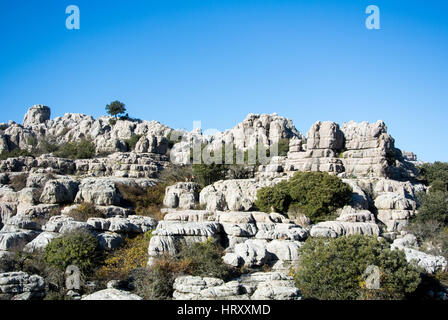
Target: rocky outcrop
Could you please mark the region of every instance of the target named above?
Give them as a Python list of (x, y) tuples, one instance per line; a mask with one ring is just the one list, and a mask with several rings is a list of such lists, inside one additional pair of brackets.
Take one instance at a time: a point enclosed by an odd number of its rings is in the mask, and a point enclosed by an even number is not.
[(51, 180), (47, 181), (41, 195), (40, 200), (41, 203), (54, 204), (73, 203), (74, 200), (78, 191), (79, 182), (69, 179), (62, 179), (58, 180)]
[(10, 272), (0, 274), (0, 300), (37, 300), (42, 299), (45, 295), (45, 279), (37, 275), (31, 275), (31, 276), (24, 272)]
[(98, 179), (88, 178), (82, 180), (79, 186), (79, 191), (76, 197), (75, 202), (80, 203), (86, 202), (101, 206), (119, 205), (121, 198), (120, 194), (117, 189), (115, 183), (109, 179)]
[(273, 213), (269, 215), (262, 212), (229, 212), (197, 211), (180, 211), (167, 214), (164, 221), (159, 222), (157, 229), (153, 232), (148, 251), (150, 258), (147, 264), (152, 264), (154, 259), (166, 253), (171, 254), (176, 254), (182, 244), (190, 244), (194, 242), (203, 242), (210, 238), (214, 239), (227, 250), (223, 260), (227, 264), (237, 267), (243, 265), (250, 268), (256, 268), (267, 264), (278, 270), (287, 270), (291, 264), (298, 260), (297, 250), (301, 246), (300, 241), (307, 239), (308, 233), (304, 228), (292, 223), (281, 215)]
[(200, 187), (199, 184), (191, 182), (180, 182), (166, 188), (165, 195), (163, 203), (166, 207), (170, 208), (189, 209), (195, 209), (196, 205), (199, 200), (199, 191)]
[(293, 278), (277, 272), (268, 272), (264, 273), (260, 272), (243, 276), (229, 282), (224, 282), (222, 279), (202, 277), (185, 276), (177, 278), (174, 283), (174, 287), (175, 291), (172, 297), (176, 300), (300, 300), (301, 296), (300, 292), (294, 285)]
[(343, 163), (338, 157), (340, 152), (344, 146), (344, 138), (343, 134), (339, 128), (339, 125), (333, 122), (319, 122), (315, 123), (307, 134), (306, 146), (301, 140), (290, 140), (290, 151), (285, 165), (289, 170), (300, 171), (325, 171), (329, 172), (340, 173), (344, 171)]
[(207, 210), (230, 211), (248, 211), (253, 208), (256, 198), (256, 194), (259, 189), (266, 186), (272, 186), (283, 179), (282, 178), (274, 180), (243, 179), (239, 180), (225, 180), (216, 182), (213, 184), (206, 187), (200, 192), (199, 201), (201, 205), (206, 207)]
[(46, 121), (50, 120), (51, 111), (49, 107), (41, 105), (35, 105), (30, 108), (27, 112), (24, 117), (23, 124), (24, 127), (32, 127), (36, 125), (44, 124)]
[(425, 270), (426, 272), (431, 274), (441, 270), (441, 271), (446, 270), (448, 263), (446, 259), (442, 256), (434, 256), (418, 250), (418, 245), (417, 240), (415, 236), (411, 234), (408, 234), (402, 238), (396, 239), (391, 246), (392, 249), (396, 249), (405, 251), (406, 260), (410, 263), (414, 263)]
[(373, 223), (361, 222), (330, 221), (324, 221), (312, 226), (310, 233), (311, 237), (329, 237), (334, 238), (342, 236), (351, 235), (357, 235), (380, 236), (380, 230), (377, 224)]
[(110, 289), (101, 290), (89, 295), (83, 296), (81, 300), (92, 300), (96, 301), (107, 300), (144, 300), (140, 296), (133, 294), (129, 292), (112, 288), (108, 288)]

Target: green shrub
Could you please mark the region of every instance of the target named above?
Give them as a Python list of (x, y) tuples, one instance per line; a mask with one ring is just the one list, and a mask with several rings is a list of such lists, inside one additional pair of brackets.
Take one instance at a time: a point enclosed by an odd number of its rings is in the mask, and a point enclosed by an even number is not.
[(62, 145), (58, 151), (54, 153), (58, 157), (73, 159), (91, 159), (96, 155), (95, 144), (90, 140), (85, 139), (78, 142), (70, 142)]
[[(391, 250), (385, 241), (378, 241), (375, 237), (359, 236), (350, 236), (333, 239), (323, 239), (309, 238), (299, 250), (301, 255), (300, 262), (295, 275), (296, 286), (302, 291), (303, 297), (324, 300), (386, 299), (403, 299), (416, 290), (421, 280), (419, 272), (414, 266), (407, 264), (404, 253), (400, 250)], [(374, 265), (380, 267), (380, 290), (366, 290), (363, 275), (368, 265)]]
[(163, 219), (163, 215), (160, 211), (163, 205), (163, 201), (165, 194), (165, 190), (167, 185), (159, 183), (151, 187), (144, 189), (138, 186), (134, 185), (118, 184), (116, 185), (122, 197), (121, 205), (125, 207), (129, 207), (133, 209), (137, 215), (147, 216), (151, 216), (159, 220)]
[(434, 180), (431, 185), (429, 192), (438, 192), (436, 191), (443, 192), (447, 192), (447, 184), (440, 180)]
[(194, 164), (193, 169), (194, 181), (201, 185), (203, 187), (210, 185), (217, 181), (225, 179), (227, 170), (226, 166), (222, 164), (217, 164), (213, 163), (211, 164)]
[(291, 198), (289, 192), (289, 185), (287, 181), (283, 181), (272, 187), (266, 187), (262, 188), (257, 191), (257, 199), (255, 202), (255, 206), (260, 210), (269, 213), (273, 211), (283, 213), (287, 212), (291, 202)]
[(59, 146), (56, 144), (50, 142), (50, 141), (43, 139), (39, 141), (39, 153), (44, 154), (53, 153), (58, 151), (59, 150)]
[(23, 157), (34, 157), (34, 154), (26, 150), (18, 149), (14, 149), (14, 150), (7, 152), (2, 152), (0, 155), (0, 160), (5, 160), (10, 158)]
[(98, 242), (96, 238), (89, 233), (80, 231), (65, 235), (59, 238), (54, 239), (44, 248), (44, 261), (49, 265), (61, 270), (65, 270), (70, 265), (76, 265), (82, 272), (87, 274), (93, 271), (99, 263), (100, 255), (98, 249)]
[(419, 223), (431, 220), (437, 221), (443, 224), (448, 224), (448, 193), (440, 191), (435, 191), (427, 193), (422, 192), (418, 194), (418, 198), (420, 203), (419, 212), (412, 220)]
[(223, 249), (218, 246), (213, 240), (209, 240), (203, 243), (195, 243), (190, 246), (186, 246), (182, 247), (179, 254), (173, 256), (165, 255), (158, 258), (154, 261), (150, 268), (137, 270), (134, 275), (134, 284), (137, 294), (149, 300), (158, 299), (166, 300), (171, 298), (173, 294), (173, 283), (176, 278), (183, 275), (188, 275), (213, 277), (217, 277), (227, 281), (234, 275), (234, 270), (222, 263), (222, 255)]
[(233, 270), (228, 266), (222, 262), (223, 250), (214, 240), (210, 239), (205, 242), (200, 243), (198, 242), (188, 246), (186, 245), (182, 247), (179, 255), (181, 260), (187, 261), (189, 266), (189, 274), (195, 276), (219, 278), (225, 280), (229, 280), (233, 274)]
[(136, 269), (145, 267), (148, 260), (148, 248), (152, 232), (151, 231), (133, 238), (127, 238), (124, 245), (120, 248), (110, 253), (106, 258), (102, 267), (96, 272), (97, 278), (104, 282), (112, 280), (126, 280), (131, 276), (131, 272)]
[(126, 146), (128, 151), (132, 151), (134, 150), (136, 145), (142, 136), (143, 135), (135, 135), (130, 138), (126, 140), (125, 141)]
[(438, 181), (437, 184), (439, 188), (442, 182), (445, 186), (444, 192), (448, 190), (448, 162), (435, 162), (433, 163), (426, 163), (419, 167), (419, 178), (425, 183), (432, 186), (434, 182)]
[(294, 209), (299, 209), (314, 222), (317, 222), (330, 219), (334, 211), (338, 208), (340, 208), (349, 203), (352, 193), (352, 189), (339, 178), (324, 172), (298, 172), (287, 182), (282, 182), (272, 187), (268, 187), (258, 190), (257, 195), (257, 199), (255, 202), (256, 207), (265, 212), (271, 212), (271, 208), (281, 213), (286, 213), (290, 205), (294, 205)]

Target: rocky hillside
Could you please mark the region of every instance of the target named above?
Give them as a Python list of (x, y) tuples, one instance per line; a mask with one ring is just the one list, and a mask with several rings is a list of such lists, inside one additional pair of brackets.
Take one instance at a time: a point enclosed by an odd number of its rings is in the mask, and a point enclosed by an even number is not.
[[(300, 262), (300, 248), (310, 239), (335, 239), (348, 236), (361, 235), (385, 240), (391, 250), (402, 250), (407, 262), (421, 268), (422, 272), (432, 274), (446, 268), (447, 262), (444, 257), (425, 253), (407, 227), (411, 218), (418, 215), (419, 204), (418, 193), (427, 191), (427, 186), (417, 180), (416, 155), (398, 150), (383, 121), (355, 123), (316, 122), (306, 135), (301, 134), (289, 119), (276, 115), (250, 115), (231, 130), (207, 136), (198, 131), (188, 132), (175, 130), (158, 122), (106, 117), (95, 118), (80, 114), (68, 114), (51, 120), (50, 108), (37, 104), (28, 110), (21, 125), (13, 122), (0, 124), (0, 227), (0, 258), (5, 263), (18, 253), (36, 256), (48, 254), (46, 248), (56, 240), (81, 231), (97, 240), (99, 249), (110, 258), (127, 249), (134, 239), (150, 235), (143, 254), (145, 261), (137, 266), (151, 269), (168, 256), (178, 256), (187, 247), (213, 240), (222, 250), (219, 264), (238, 272), (232, 277), (226, 279), (185, 271), (172, 279), (170, 299), (301, 299), (302, 295), (293, 278), (291, 268)], [(312, 221), (305, 213), (293, 214), (291, 210), (283, 212), (261, 212), (257, 205), (259, 190), (291, 181), (296, 172), (326, 172), (341, 179), (352, 191), (348, 202), (332, 211), (332, 218), (324, 221)], [(253, 166), (253, 174), (241, 177), (228, 177), (202, 186), (193, 176), (172, 178), (174, 170), (188, 170), (193, 142), (211, 146), (216, 152), (224, 143), (235, 145), (236, 150), (247, 152), (261, 144), (267, 147), (285, 142), (288, 150), (284, 154), (270, 157), (269, 163)], [(4, 299), (41, 299), (49, 295), (51, 279), (42, 274), (30, 274), (15, 266), (0, 271), (0, 297)], [(122, 285), (123, 277), (115, 275), (105, 288), (97, 278), (90, 283), (90, 289), (67, 290), (66, 294), (75, 299), (103, 299), (141, 299), (133, 284)], [(157, 197), (152, 194), (161, 188), (163, 193)]]

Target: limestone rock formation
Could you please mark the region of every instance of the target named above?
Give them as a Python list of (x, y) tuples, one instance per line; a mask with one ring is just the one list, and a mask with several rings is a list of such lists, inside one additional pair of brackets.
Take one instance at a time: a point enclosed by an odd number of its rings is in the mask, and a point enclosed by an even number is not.
[(172, 297), (176, 300), (300, 300), (301, 296), (300, 292), (294, 285), (292, 278), (277, 272), (271, 272), (263, 273), (262, 272), (246, 275), (226, 283), (222, 279), (203, 277), (184, 276), (176, 279), (174, 283), (174, 287), (175, 291)]
[(107, 300), (144, 300), (140, 296), (133, 294), (129, 292), (112, 288), (111, 288), (103, 290), (99, 291), (98, 291), (89, 295), (83, 296), (81, 300), (87, 300), (85, 301), (92, 300), (96, 301)]
[(403, 250), (406, 256), (406, 260), (410, 263), (416, 263), (419, 267), (423, 268), (426, 272), (432, 274), (439, 270), (446, 270), (448, 263), (444, 257), (431, 255), (418, 250), (417, 244), (417, 240), (415, 236), (411, 234), (408, 234), (402, 238), (396, 239), (391, 246), (392, 249), (396, 249)]
[(43, 124), (47, 121), (50, 120), (51, 111), (49, 107), (41, 105), (35, 105), (30, 108), (27, 112), (24, 117), (23, 124), (24, 127), (33, 127), (34, 125), (38, 125)]
[(31, 300), (42, 299), (45, 295), (45, 279), (37, 275), (31, 275), (31, 276), (24, 272), (10, 272), (0, 274), (0, 300)]
[(180, 182), (168, 187), (167, 186), (163, 203), (166, 207), (170, 208), (189, 209), (195, 209), (196, 204), (199, 200), (199, 192), (198, 192), (200, 188), (199, 184), (191, 182)]

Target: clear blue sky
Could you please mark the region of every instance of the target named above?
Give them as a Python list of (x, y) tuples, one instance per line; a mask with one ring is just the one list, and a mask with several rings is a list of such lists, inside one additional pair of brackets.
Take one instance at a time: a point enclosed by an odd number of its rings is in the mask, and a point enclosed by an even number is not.
[[(116, 99), (125, 102), (131, 116), (149, 120), (157, 120), (174, 128), (192, 129), (193, 120), (201, 120), (204, 128), (228, 129), (244, 119), (248, 113), (277, 113), (292, 119), (299, 130), (305, 133), (316, 120), (332, 120), (341, 124), (346, 121), (385, 121), (399, 148), (416, 152), (425, 161), (448, 161), (448, 116), (448, 1), (355, 0), (351, 1), (221, 0), (156, 0), (109, 1), (75, 0), (0, 0), (0, 122), (13, 120), (21, 123), (26, 109), (35, 103), (51, 106), (53, 117), (69, 112), (86, 113), (96, 117), (105, 114), (105, 104)], [(81, 29), (70, 31), (65, 28), (65, 8), (71, 4), (79, 5), (81, 13)], [(373, 3), (381, 9), (381, 30), (367, 30), (365, 26), (365, 8)]]

